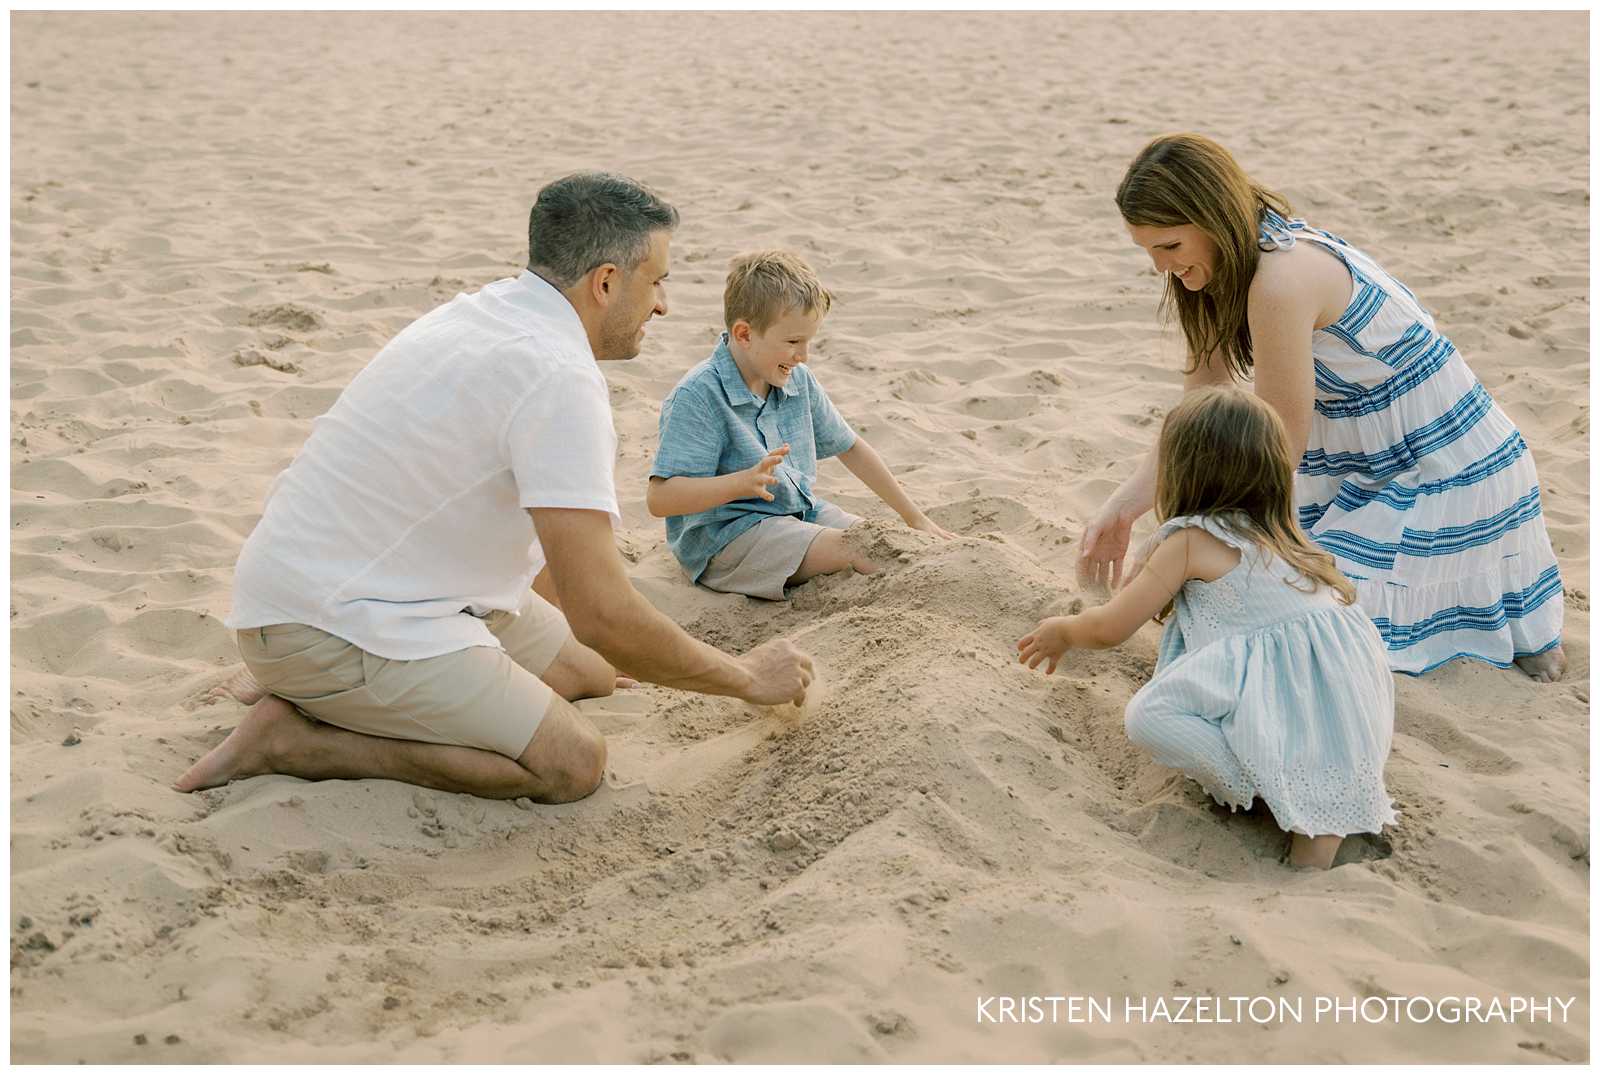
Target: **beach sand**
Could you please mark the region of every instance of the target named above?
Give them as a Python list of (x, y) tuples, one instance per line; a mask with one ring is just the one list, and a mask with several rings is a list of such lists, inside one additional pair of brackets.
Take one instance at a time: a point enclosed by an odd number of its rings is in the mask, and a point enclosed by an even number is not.
[[(18, 1062), (697, 1061), (1586, 1061), (1588, 1046), (1588, 27), (1586, 14), (610, 15), (12, 14), (11, 1057)], [(1156, 626), (1116, 651), (1073, 655), (1052, 679), (1016, 665), (1015, 639), (1076, 599), (1072, 546), (1085, 521), (1147, 447), (1178, 393), (1179, 335), (1156, 318), (1160, 281), (1123, 231), (1111, 198), (1126, 163), (1153, 134), (1185, 128), (1215, 136), (1307, 218), (1370, 251), (1418, 294), (1533, 445), (1566, 589), (1568, 679), (1551, 687), (1477, 663), (1400, 681), (1390, 783), (1402, 820), (1324, 875), (1288, 871), (1267, 815), (1230, 815), (1124, 741), (1121, 713), (1155, 661)], [(816, 655), (820, 684), (799, 714), (649, 687), (582, 704), (611, 742), (607, 785), (585, 802), (547, 809), (371, 781), (310, 783), (274, 775), (188, 796), (167, 785), (239, 721), (241, 707), (195, 700), (238, 660), (226, 618), (234, 562), (270, 484), (341, 390), (392, 334), (433, 306), (522, 267), (529, 202), (543, 181), (585, 166), (636, 175), (681, 208), (669, 301), (637, 361), (607, 364), (619, 435), (620, 544), (639, 590), (696, 636), (734, 651), (783, 635)], [(727, 259), (761, 245), (797, 249), (838, 295), (812, 362), (836, 403), (957, 542), (942, 546), (890, 525), (873, 531), (890, 567), (879, 576), (824, 579), (776, 605), (691, 588), (643, 505), (660, 398), (716, 339)], [(1314, 1023), (1314, 997), (1575, 996), (1566, 1024)], [(1126, 1019), (1123, 997), (1300, 997), (1306, 1022), (1166, 1024)], [(983, 1023), (980, 997), (1111, 997), (1114, 1020)], [(887, 524), (889, 511), (831, 460), (818, 487), (844, 508)]]

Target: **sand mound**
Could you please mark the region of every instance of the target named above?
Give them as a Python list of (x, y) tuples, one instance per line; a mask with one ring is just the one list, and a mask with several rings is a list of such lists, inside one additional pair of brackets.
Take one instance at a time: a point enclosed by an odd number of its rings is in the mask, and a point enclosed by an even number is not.
[[(1263, 15), (1063, 15), (89, 15), (19, 13), (12, 34), (12, 1059), (22, 1062), (1038, 1061), (1583, 1060), (1588, 1056), (1588, 315), (1586, 55), (1581, 15), (1425, 15), (1268, 15), (1273, 39), (1362, 42), (1321, 81), (1302, 78), (1303, 52), (1261, 51)], [(1516, 673), (1464, 665), (1401, 684), (1390, 785), (1404, 816), (1326, 875), (1289, 872), (1266, 811), (1230, 814), (1126, 744), (1121, 714), (1155, 659), (1153, 627), (1116, 652), (1074, 655), (1049, 679), (1016, 664), (1014, 642), (1042, 616), (1075, 607), (1071, 543), (1176, 398), (1177, 340), (1154, 320), (1157, 282), (1116, 221), (1109, 197), (1127, 160), (1152, 133), (1185, 127), (1213, 133), (1316, 222), (1375, 252), (1424, 299), (1534, 446), (1567, 590), (1569, 681), (1535, 690)], [(737, 652), (782, 635), (814, 653), (821, 676), (800, 711), (646, 688), (583, 704), (612, 745), (606, 785), (587, 801), (555, 808), (473, 799), (379, 781), (309, 783), (270, 776), (187, 797), (166, 787), (243, 713), (204, 694), (237, 660), (225, 617), (234, 561), (270, 484), (338, 393), (393, 333), (430, 307), (520, 267), (528, 201), (541, 179), (595, 165), (640, 175), (680, 206), (670, 306), (637, 362), (611, 364), (624, 554), (639, 590), (699, 637)], [(642, 505), (660, 398), (715, 340), (727, 258), (766, 244), (804, 252), (837, 294), (813, 367), (833, 398), (957, 542), (906, 532), (835, 462), (824, 462), (819, 489), (868, 521), (854, 535), (884, 571), (816, 581), (778, 605), (691, 588)], [(1568, 1025), (981, 1025), (981, 995), (1577, 995)], [(1180, 96), (1148, 50), (1153, 34), (1213, 58), (1212, 75)], [(592, 63), (626, 37), (632, 78), (596, 98)], [(707, 42), (749, 61), (707, 75)]]

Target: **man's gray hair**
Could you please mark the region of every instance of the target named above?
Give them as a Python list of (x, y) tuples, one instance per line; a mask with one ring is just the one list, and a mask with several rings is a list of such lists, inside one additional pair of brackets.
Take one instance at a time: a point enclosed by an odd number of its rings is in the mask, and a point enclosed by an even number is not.
[(679, 218), (677, 210), (640, 183), (618, 174), (583, 171), (555, 180), (540, 190), (529, 217), (529, 268), (560, 288), (569, 288), (597, 266), (611, 262), (628, 271), (638, 266), (648, 254), (651, 232), (676, 228)]

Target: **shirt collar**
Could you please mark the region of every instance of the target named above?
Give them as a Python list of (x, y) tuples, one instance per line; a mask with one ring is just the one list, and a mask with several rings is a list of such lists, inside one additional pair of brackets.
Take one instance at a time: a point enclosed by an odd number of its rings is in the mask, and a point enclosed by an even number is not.
[(515, 279), (533, 309), (551, 318), (562, 327), (569, 330), (574, 344), (581, 345), (583, 352), (594, 357), (587, 333), (577, 312), (565, 295), (546, 280), (530, 270), (524, 269)]
[[(759, 406), (764, 402), (750, 390), (729, 347), (729, 335), (724, 331), (712, 356), (712, 363), (730, 405), (736, 406), (752, 403)], [(782, 386), (769, 386), (769, 399), (774, 388), (784, 397), (792, 397), (799, 391), (793, 386), (795, 378), (792, 373), (789, 382)]]

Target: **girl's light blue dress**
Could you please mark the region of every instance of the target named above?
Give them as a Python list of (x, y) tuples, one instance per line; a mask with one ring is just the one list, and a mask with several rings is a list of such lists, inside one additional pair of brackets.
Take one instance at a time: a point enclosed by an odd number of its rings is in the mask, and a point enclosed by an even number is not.
[(1126, 707), (1128, 737), (1163, 765), (1184, 771), (1220, 803), (1246, 809), (1260, 795), (1282, 828), (1313, 835), (1377, 832), (1397, 816), (1382, 777), (1393, 734), (1393, 686), (1385, 644), (1360, 606), (1347, 606), (1325, 585), (1307, 593), (1312, 583), (1279, 557), (1243, 536), (1225, 515), (1175, 517), (1158, 528), (1150, 548), (1185, 526), (1202, 529), (1242, 552), (1234, 570), (1212, 582), (1188, 581), (1175, 598), (1175, 611), (1163, 634), (1156, 673)]

